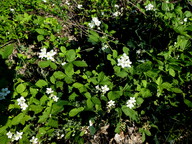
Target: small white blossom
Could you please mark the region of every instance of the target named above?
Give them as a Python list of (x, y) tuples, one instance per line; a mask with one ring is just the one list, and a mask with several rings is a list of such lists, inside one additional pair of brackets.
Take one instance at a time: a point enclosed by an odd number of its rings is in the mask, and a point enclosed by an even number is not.
[(119, 143), (124, 139), (121, 135), (117, 134), (116, 133), (114, 138), (117, 143)]
[(186, 18), (185, 17), (183, 21), (186, 22), (187, 22), (188, 19)]
[(115, 8), (119, 8), (119, 5), (115, 4), (114, 6)]
[(10, 131), (7, 133), (5, 134), (9, 137), (8, 138), (12, 139), (13, 133), (11, 133)]
[(56, 55), (56, 51), (55, 53), (52, 49), (50, 52), (47, 52), (46, 57), (48, 60), (54, 61), (54, 57), (53, 59), (54, 55)]
[(89, 120), (89, 126), (93, 126), (93, 124), (92, 120)]
[(136, 102), (135, 97), (131, 97), (130, 100), (129, 99), (126, 103), (126, 106), (131, 109), (135, 106)]
[(112, 16), (117, 17), (121, 15), (121, 12), (117, 11), (112, 14), (114, 15)]
[(69, 6), (71, 4), (67, 1), (69, 0), (66, 0), (65, 4)]
[(30, 141), (32, 144), (37, 144), (38, 142), (38, 138), (36, 138), (33, 136)]
[(44, 48), (40, 50), (41, 52), (39, 54), (39, 58), (42, 58), (40, 59), (45, 58), (46, 58), (46, 54), (47, 52), (46, 48)]
[(105, 44), (106, 45), (103, 45), (101, 49), (104, 51), (107, 49), (108, 49), (109, 46)]
[(105, 86), (101, 86), (101, 91), (104, 95), (108, 90), (109, 92), (109, 89), (107, 85), (103, 85)]
[(27, 110), (25, 109), (29, 106), (25, 103), (22, 103), (20, 106), (22, 110)]
[(17, 99), (18, 105), (20, 105), (24, 104), (26, 100), (25, 99), (24, 97), (19, 97), (21, 98)]
[(117, 65), (122, 67), (123, 68), (127, 67), (131, 67), (132, 62), (130, 60), (128, 56), (124, 53), (118, 60), (118, 64)]
[(22, 138), (23, 132), (19, 132), (17, 131), (15, 135), (14, 133), (14, 140), (18, 140)]
[(56, 102), (57, 102), (59, 98), (57, 96), (53, 96), (52, 99)]
[(10, 11), (13, 12), (14, 12), (14, 9), (10, 8)]
[(107, 103), (107, 107), (112, 108), (110, 107), (115, 107), (115, 101), (111, 100)]
[(61, 65), (63, 66), (67, 63), (65, 62), (61, 63)]
[(98, 84), (96, 87), (95, 85), (96, 90), (99, 90), (100, 92), (100, 88)]
[(46, 93), (49, 94), (53, 93), (54, 91), (53, 92), (52, 88), (46, 88)]
[(83, 5), (79, 4), (77, 6), (78, 9), (81, 9), (83, 7), (81, 6)]
[(98, 21), (100, 20), (96, 17), (93, 17), (92, 20), (96, 26), (100, 26), (101, 22), (102, 21)]
[(88, 25), (90, 28), (94, 28), (95, 25), (94, 22), (90, 22), (92, 23), (88, 23)]
[(146, 11), (155, 10), (154, 7), (154, 5), (150, 4), (149, 4), (145, 6)]

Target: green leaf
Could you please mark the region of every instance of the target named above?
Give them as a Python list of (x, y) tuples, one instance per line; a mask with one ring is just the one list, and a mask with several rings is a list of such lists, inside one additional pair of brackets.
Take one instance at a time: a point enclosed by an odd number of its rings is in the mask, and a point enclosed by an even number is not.
[(43, 40), (44, 40), (44, 36), (43, 35), (39, 35), (38, 34), (37, 39), (39, 42)]
[(71, 101), (75, 101), (75, 98), (79, 96), (80, 95), (77, 95), (74, 91), (69, 97), (68, 99)]
[(121, 131), (121, 123), (118, 123), (115, 129), (115, 133), (120, 133)]
[(101, 103), (100, 99), (95, 96), (91, 98), (92, 102), (95, 104), (101, 105)]
[(119, 97), (123, 94), (122, 93), (121, 91), (111, 91), (107, 94), (110, 101), (111, 100), (115, 100), (119, 98), (121, 98)]
[(19, 84), (16, 88), (16, 91), (19, 93), (25, 92), (24, 91), (26, 88), (27, 87), (23, 84)]
[(73, 75), (74, 73), (73, 64), (71, 63), (69, 63), (65, 65), (65, 71), (66, 75), (70, 76), (69, 77)]
[(78, 67), (87, 67), (88, 66), (86, 62), (84, 61), (74, 61), (73, 64)]
[(34, 113), (36, 114), (40, 113), (43, 109), (43, 107), (39, 105), (30, 105), (30, 109), (28, 110), (32, 111), (36, 112)]
[(48, 121), (47, 125), (55, 128), (58, 128), (58, 120), (57, 120), (50, 118)]
[(159, 86), (163, 89), (165, 89), (169, 90), (172, 86), (170, 83), (166, 82), (163, 83)]
[(96, 131), (96, 129), (92, 126), (89, 127), (90, 133), (92, 135), (94, 135)]
[(88, 98), (90, 99), (86, 99), (88, 100), (86, 101), (88, 109), (92, 109), (94, 105), (92, 101), (91, 102), (91, 98)]
[(90, 42), (94, 45), (98, 43), (100, 39), (100, 37), (98, 33), (94, 31), (90, 31), (90, 34), (88, 36), (88, 42)]
[(69, 131), (65, 136), (65, 139), (69, 139), (70, 138), (73, 131)]
[(122, 110), (126, 116), (128, 116), (133, 120), (138, 121), (138, 116), (137, 112), (132, 109), (129, 108), (125, 106), (122, 106)]
[(0, 135), (0, 140), (1, 144), (8, 144), (9, 142), (9, 140), (7, 136), (5, 135), (1, 136)]
[(33, 97), (34, 96), (38, 93), (38, 89), (37, 89), (30, 87), (29, 91), (30, 89), (30, 93)]
[(122, 78), (123, 78), (127, 77), (128, 73), (124, 71), (119, 71), (121, 72), (116, 73), (116, 75)]
[(143, 103), (144, 99), (139, 97), (139, 98), (136, 99), (138, 105), (141, 105)]
[(84, 86), (83, 84), (77, 82), (72, 85), (73, 87), (78, 89)]
[(187, 106), (192, 108), (192, 102), (190, 100), (186, 99), (184, 99), (184, 102)]
[(149, 130), (145, 129), (144, 131), (147, 136), (151, 136), (151, 132)]
[(12, 53), (14, 48), (14, 46), (15, 45), (12, 44), (8, 45), (0, 49), (0, 56), (1, 54), (3, 59), (7, 59)]
[(75, 108), (70, 111), (69, 114), (70, 117), (74, 117), (75, 116), (79, 113), (85, 109), (82, 107), (78, 107), (80, 108)]
[(49, 61), (39, 61), (38, 64), (39, 67), (44, 68), (48, 67), (49, 65)]
[(73, 61), (76, 59), (76, 54), (75, 50), (71, 49), (72, 50), (67, 51), (66, 56), (68, 62), (72, 62)]
[(61, 71), (58, 71), (54, 72), (53, 76), (57, 79), (64, 79), (65, 78), (65, 74)]
[(171, 92), (172, 91), (176, 93), (183, 93), (183, 91), (181, 89), (177, 88), (171, 88)]
[(24, 115), (25, 114), (21, 113), (19, 114), (12, 119), (12, 125), (18, 125), (22, 120), (24, 116)]
[(50, 67), (55, 70), (57, 69), (57, 65), (55, 63), (51, 62), (50, 63)]
[(48, 83), (44, 80), (41, 79), (39, 80), (35, 83), (36, 86), (41, 88), (48, 85)]
[(123, 51), (125, 54), (129, 54), (129, 49), (127, 47), (123, 47)]
[(145, 98), (152, 96), (152, 94), (150, 90), (145, 88), (142, 88), (140, 92), (140, 93), (144, 99)]
[(98, 76), (98, 82), (102, 82), (103, 81), (105, 76), (104, 72), (100, 72)]
[(174, 77), (175, 77), (175, 71), (173, 69), (169, 69), (169, 74)]

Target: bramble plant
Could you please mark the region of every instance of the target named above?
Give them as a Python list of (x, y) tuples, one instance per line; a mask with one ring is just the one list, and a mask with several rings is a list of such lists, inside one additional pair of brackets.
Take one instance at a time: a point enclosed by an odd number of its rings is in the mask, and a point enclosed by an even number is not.
[(192, 101), (192, 52), (191, 48), (192, 32), (192, 14), (190, 10), (192, 6), (191, 1), (174, 1), (170, 0), (164, 1), (116, 0), (80, 0), (76, 1), (62, 0), (9, 0), (2, 2), (0, 20), (1, 25), (0, 32), (0, 98), (1, 104), (0, 109), (1, 113), (0, 126), (0, 144), (16, 143), (23, 144), (31, 143), (36, 144), (42, 143), (46, 144), (73, 143), (83, 144), (88, 143), (118, 143), (122, 144), (133, 143), (188, 143), (192, 141), (191, 121)]

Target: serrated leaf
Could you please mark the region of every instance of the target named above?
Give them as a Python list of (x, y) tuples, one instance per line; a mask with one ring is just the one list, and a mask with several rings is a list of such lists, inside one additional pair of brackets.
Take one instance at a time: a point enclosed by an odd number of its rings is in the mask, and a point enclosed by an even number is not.
[(183, 93), (183, 91), (181, 89), (177, 88), (171, 88), (171, 92), (172, 91), (176, 93)]
[(48, 85), (48, 83), (44, 80), (41, 79), (39, 80), (35, 83), (36, 86), (41, 88)]
[(133, 120), (138, 121), (138, 116), (137, 112), (132, 109), (129, 108), (125, 106), (122, 106), (122, 110), (126, 116), (128, 116)]
[(50, 67), (55, 70), (57, 69), (57, 65), (55, 63), (51, 62), (50, 63)]
[(88, 66), (86, 62), (84, 61), (74, 61), (73, 64), (78, 67), (87, 67)]
[(72, 62), (73, 61), (76, 59), (76, 54), (75, 50), (71, 49), (72, 50), (67, 51), (66, 56), (68, 62)]
[(49, 61), (39, 61), (38, 64), (39, 67), (44, 68), (48, 67), (49, 65)]
[(119, 71), (121, 72), (116, 73), (116, 75), (122, 78), (123, 78), (127, 77), (128, 73), (124, 71)]
[(136, 99), (138, 105), (141, 105), (143, 103), (144, 99), (139, 97), (139, 98)]
[(65, 74), (61, 71), (58, 71), (54, 72), (53, 76), (57, 79), (64, 79), (65, 78)]
[(25, 92), (24, 91), (26, 88), (27, 87), (23, 84), (19, 84), (16, 88), (16, 91), (19, 93)]
[(12, 44), (8, 45), (0, 49), (0, 56), (1, 54), (3, 59), (7, 59), (12, 53), (14, 48), (14, 46), (15, 45)]
[(77, 82), (72, 85), (72, 86), (78, 89), (79, 88), (83, 87), (84, 85), (80, 83)]
[(95, 96), (91, 98), (92, 102), (95, 104), (101, 105), (101, 103), (100, 99)]
[(190, 100), (186, 99), (184, 99), (184, 102), (187, 106), (192, 108), (192, 102)]
[(123, 94), (122, 93), (121, 91), (110, 91), (107, 95), (110, 101), (111, 100), (115, 100), (119, 98), (121, 98), (119, 97)]
[(47, 125), (55, 128), (58, 128), (58, 120), (57, 120), (50, 118), (48, 121)]
[(73, 64), (71, 63), (69, 63), (65, 65), (65, 71), (66, 75), (70, 76), (69, 77), (73, 75), (74, 73)]
[(169, 69), (169, 74), (174, 77), (175, 77), (175, 71), (173, 69)]
[(39, 105), (30, 105), (30, 109), (28, 109), (35, 112), (35, 114), (36, 114), (40, 113), (43, 109), (43, 107)]
[(25, 114), (21, 113), (19, 114), (12, 119), (12, 125), (18, 125), (22, 120), (24, 116), (24, 115)]
[(80, 108), (75, 108), (70, 111), (69, 114), (70, 117), (74, 117), (75, 116), (79, 113), (85, 109), (82, 107), (78, 107)]
[(37, 39), (39, 42), (43, 40), (44, 40), (44, 36), (43, 35), (39, 35), (38, 34)]
[(86, 101), (88, 109), (92, 109), (94, 105), (90, 98), (88, 99), (86, 100), (88, 101)]

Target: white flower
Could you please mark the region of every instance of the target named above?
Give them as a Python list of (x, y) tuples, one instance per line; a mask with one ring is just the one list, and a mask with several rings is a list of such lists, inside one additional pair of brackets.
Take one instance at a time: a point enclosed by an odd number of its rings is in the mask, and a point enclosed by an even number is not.
[(83, 5), (79, 4), (77, 6), (78, 9), (81, 9), (83, 7), (81, 6)]
[(13, 12), (15, 10), (11, 8), (10, 7), (10, 11)]
[(89, 126), (93, 126), (93, 124), (92, 120), (89, 120)]
[(71, 4), (67, 1), (69, 0), (66, 0), (65, 4), (69, 6)]
[(106, 106), (110, 107), (108, 108), (115, 107), (115, 101), (111, 100), (107, 103), (109, 104)]
[(47, 51), (46, 48), (44, 48), (40, 50), (41, 52), (39, 54), (39, 58), (42, 58), (40, 59), (45, 58), (46, 58), (47, 53), (46, 55)]
[(33, 136), (30, 141), (31, 142), (34, 144), (37, 144), (38, 142), (38, 138), (36, 138)]
[(57, 102), (59, 98), (57, 96), (53, 96), (52, 99), (56, 102)]
[(93, 28), (95, 26), (94, 22), (92, 22), (87, 25), (91, 28)]
[(53, 93), (54, 91), (53, 92), (52, 88), (46, 88), (46, 93), (49, 94)]
[(29, 106), (25, 103), (22, 103), (20, 106), (22, 110), (27, 110), (25, 109)]
[(96, 26), (100, 26), (101, 22), (102, 21), (99, 21), (97, 17), (93, 17), (92, 20)]
[(45, 0), (41, 0), (46, 3), (48, 1)]
[(188, 19), (186, 18), (185, 17), (183, 21), (186, 22), (187, 22)]
[(132, 62), (130, 60), (128, 56), (124, 53), (117, 61), (118, 61), (118, 64), (117, 65), (122, 67), (123, 68), (127, 67), (131, 67)]
[(16, 132), (16, 134), (14, 134), (14, 140), (18, 140), (22, 138), (23, 132)]
[(65, 62), (61, 63), (61, 65), (63, 66), (67, 63)]
[(14, 134), (9, 131), (9, 132), (5, 134), (9, 137), (7, 138), (10, 138), (11, 139), (13, 135)]
[(109, 92), (109, 89), (107, 85), (103, 85), (105, 86), (101, 86), (101, 91), (104, 95), (108, 90)]
[(154, 7), (154, 5), (150, 4), (149, 4), (145, 6), (146, 11), (155, 10)]
[(50, 60), (54, 61), (54, 60), (53, 56), (57, 53), (52, 50), (49, 52), (47, 52), (46, 57), (49, 61)]
[(25, 99), (24, 97), (19, 97), (21, 98), (17, 99), (18, 105), (20, 105), (24, 104), (26, 100)]
[(95, 86), (96, 90), (99, 90), (100, 91), (99, 85)]
[(129, 99), (126, 103), (126, 106), (131, 109), (135, 106), (136, 102), (135, 97), (131, 97), (130, 100)]
[(112, 16), (117, 17), (121, 15), (121, 12), (117, 11), (112, 14), (114, 15)]
[(136, 101), (135, 97), (130, 97), (130, 100), (128, 100), (132, 103), (136, 103)]
[(119, 5), (115, 4), (114, 6), (115, 8), (119, 8)]
[(108, 45), (104, 44), (106, 45), (103, 45), (101, 49), (104, 51), (108, 48)]

